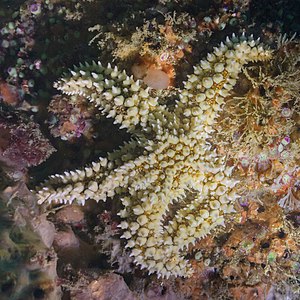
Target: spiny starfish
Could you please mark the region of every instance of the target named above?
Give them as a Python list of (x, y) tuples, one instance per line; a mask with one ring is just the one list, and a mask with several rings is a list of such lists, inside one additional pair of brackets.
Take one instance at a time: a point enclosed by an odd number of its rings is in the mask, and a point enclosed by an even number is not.
[(231, 168), (225, 166), (224, 157), (219, 157), (208, 140), (214, 132), (213, 126), (225, 100), (234, 85), (243, 65), (251, 61), (265, 60), (271, 58), (271, 52), (265, 49), (251, 37), (247, 39), (243, 36), (239, 38), (234, 36), (218, 47), (194, 68), (194, 72), (184, 84), (174, 107), (163, 105), (149, 94), (149, 88), (144, 88), (143, 83), (128, 76), (125, 71), (120, 72), (117, 67), (113, 68), (110, 64), (105, 68), (99, 63), (81, 65), (72, 72), (70, 76), (62, 79), (55, 84), (56, 88), (66, 94), (83, 96), (104, 114), (115, 119), (115, 123), (128, 130), (135, 138), (118, 150), (82, 169), (52, 176), (42, 186), (37, 188), (39, 203), (48, 202), (70, 203), (74, 201), (83, 205), (87, 199), (104, 200), (117, 196), (125, 207), (118, 214), (124, 219), (119, 226), (125, 231), (121, 237), (127, 239), (126, 247), (131, 248), (131, 254), (142, 268), (147, 268), (150, 273), (157, 272), (159, 276), (188, 276), (192, 273), (189, 261), (184, 258), (188, 245), (205, 236), (217, 226), (224, 225), (224, 215), (234, 211), (233, 203), (237, 196), (234, 190), (237, 181), (230, 179)]

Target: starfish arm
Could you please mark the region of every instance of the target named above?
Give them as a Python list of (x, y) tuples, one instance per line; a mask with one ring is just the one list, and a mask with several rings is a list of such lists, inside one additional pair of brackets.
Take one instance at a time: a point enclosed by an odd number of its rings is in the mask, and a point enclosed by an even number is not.
[(114, 150), (113, 152), (108, 153), (107, 157), (108, 161), (112, 163), (116, 167), (122, 166), (123, 164), (133, 160), (141, 154), (144, 150), (144, 146), (139, 140), (135, 139), (132, 139), (128, 142), (124, 142), (124, 143), (118, 150)]
[(36, 193), (38, 197), (38, 203), (41, 204), (45, 202), (52, 203), (69, 203), (76, 202), (81, 205), (84, 205), (87, 200), (89, 199), (106, 201), (107, 198), (112, 198), (115, 194), (117, 188), (122, 187), (127, 188), (129, 175), (132, 167), (134, 166), (132, 162), (128, 162), (119, 167), (113, 168), (113, 164), (106, 159), (101, 158), (99, 162), (93, 163), (91, 167), (84, 167), (86, 168), (54, 175), (53, 175), (40, 186), (36, 188)]
[[(172, 202), (181, 199), (183, 196), (180, 189), (170, 190), (163, 184), (159, 187), (160, 181), (156, 179), (147, 190), (131, 190), (130, 194), (122, 199), (125, 209), (120, 214), (122, 218), (126, 212), (126, 221), (121, 222), (120, 227), (126, 230), (121, 237), (127, 239), (126, 248), (131, 248), (131, 254), (134, 258), (135, 263), (139, 265), (143, 268), (147, 268), (150, 274), (156, 272), (159, 276), (168, 277), (172, 275), (181, 276), (186, 276), (190, 273), (189, 264), (180, 254), (177, 247), (173, 244), (171, 236), (165, 232), (162, 222), (167, 215), (169, 210), (168, 205)], [(158, 192), (158, 189), (165, 192)]]
[(97, 180), (103, 179), (107, 176), (108, 164), (107, 159), (100, 158), (98, 162), (93, 162), (91, 166), (88, 166), (84, 168), (68, 172), (64, 172), (64, 174), (58, 174), (52, 175), (42, 184), (36, 188), (36, 192), (38, 199), (38, 203), (41, 204), (45, 202), (52, 203), (71, 203), (75, 201), (83, 205), (86, 199), (90, 198), (98, 187)]
[[(190, 244), (194, 244), (197, 240), (202, 238), (209, 234), (213, 229), (220, 225), (225, 226), (225, 214), (234, 212), (233, 204), (238, 196), (235, 193), (234, 188), (237, 182), (229, 177), (230, 168), (223, 170), (222, 166), (215, 174), (200, 174), (200, 176), (193, 176), (195, 181), (191, 186), (191, 190), (193, 190), (196, 195), (192, 201), (186, 203), (186, 205), (178, 210), (175, 215), (172, 224), (168, 224), (166, 230), (173, 235), (174, 244), (178, 246), (180, 250), (187, 249)], [(176, 224), (176, 231), (174, 231), (174, 224)]]
[[(157, 272), (159, 276), (168, 277), (172, 275), (177, 276), (188, 276), (191, 272), (191, 267), (189, 263), (184, 257), (182, 250), (186, 249), (188, 245), (207, 234), (214, 228), (224, 222), (223, 213), (233, 211), (227, 202), (232, 201), (236, 195), (232, 191), (234, 184), (231, 180), (224, 181), (224, 174), (230, 175), (228, 170), (224, 171), (222, 166), (213, 168), (203, 160), (199, 159), (199, 154), (205, 156), (205, 149), (194, 157), (187, 150), (183, 150), (183, 146), (177, 149), (179, 154), (183, 152), (192, 159), (182, 159), (174, 164), (175, 156), (172, 143), (165, 143), (158, 147), (156, 152), (147, 154), (143, 162), (139, 167), (141, 169), (129, 180), (128, 189), (128, 194), (120, 199), (125, 208), (120, 212), (120, 216), (125, 219), (120, 226), (125, 231), (122, 237), (127, 239), (127, 248), (131, 248), (131, 254), (134, 258), (136, 263), (148, 269), (149, 273)], [(196, 219), (195, 211), (200, 210), (201, 204), (200, 198), (185, 205), (174, 216), (170, 215), (171, 205), (177, 205), (181, 206), (187, 201), (185, 190), (201, 192), (205, 190), (207, 194), (203, 195), (205, 205), (215, 206), (215, 212), (222, 206), (217, 200), (218, 196), (211, 196), (214, 200), (210, 202), (209, 188), (214, 190), (210, 193), (228, 194), (227, 198), (223, 195), (222, 212), (218, 213), (214, 212), (209, 219), (198, 219), (199, 224), (195, 225), (195, 220), (187, 220), (192, 216)], [(208, 167), (218, 174), (205, 175)], [(181, 143), (190, 143), (182, 138)], [(215, 181), (219, 182), (219, 186), (214, 186)], [(198, 232), (193, 236), (194, 228)], [(179, 138), (177, 145), (181, 142)], [(176, 159), (180, 160), (181, 156)]]
[(206, 59), (201, 60), (200, 64), (194, 66), (194, 74), (188, 76), (188, 80), (184, 83), (184, 87), (176, 106), (175, 115), (180, 116), (180, 118), (185, 125), (187, 132), (193, 131), (197, 133), (205, 132), (209, 134), (213, 132), (213, 126), (217, 117), (222, 108), (226, 97), (228, 97), (236, 82), (238, 75), (241, 71), (243, 66), (250, 62), (269, 60), (272, 56), (272, 51), (264, 49), (259, 43), (259, 39), (255, 41), (251, 35), (248, 39), (243, 35), (238, 38), (234, 34), (230, 40), (227, 36), (225, 44), (221, 43), (219, 47), (215, 47), (213, 53), (209, 53)]
[(109, 64), (105, 68), (100, 62), (96, 63), (94, 61), (91, 65), (87, 63), (74, 68), (70, 74), (56, 82), (54, 86), (63, 93), (71, 95), (78, 94), (88, 99), (91, 104), (99, 108), (100, 111), (107, 116), (115, 119), (114, 124), (120, 124), (120, 128), (127, 128), (129, 132), (134, 132), (139, 124), (142, 128), (146, 126), (149, 114), (151, 111), (155, 110), (158, 105), (158, 99), (149, 94), (149, 88), (145, 87), (143, 83), (139, 80), (134, 80), (132, 76), (128, 76), (125, 71), (119, 71), (117, 67), (113, 67)]
[[(229, 178), (230, 168), (223, 170), (221, 166), (218, 172), (207, 177), (204, 183), (204, 174), (192, 176), (194, 181), (200, 180), (201, 184), (198, 183), (198, 197), (188, 203), (185, 193), (187, 181), (187, 176), (183, 176), (175, 183), (177, 174), (187, 167), (182, 165), (179, 171), (178, 166), (166, 168), (161, 172), (140, 178), (143, 183), (146, 178), (153, 178), (148, 183), (129, 189), (129, 194), (121, 199), (125, 209), (120, 212), (121, 217), (125, 217), (126, 221), (121, 222), (120, 227), (126, 230), (121, 238), (127, 239), (127, 248), (131, 248), (131, 256), (134, 256), (135, 262), (143, 268), (147, 268), (150, 273), (156, 272), (160, 276), (164, 277), (175, 276), (189, 276), (192, 272), (190, 264), (184, 257), (184, 252), (190, 244), (194, 244), (196, 240), (204, 237), (216, 227), (224, 224), (224, 214), (234, 212), (232, 203), (236, 197), (233, 188), (236, 183)], [(174, 216), (170, 215), (170, 205), (180, 205), (181, 207)], [(160, 177), (165, 173), (165, 179)]]
[[(83, 205), (87, 199), (104, 200), (109, 196), (111, 197), (114, 190), (117, 186), (112, 187), (110, 181), (114, 180), (115, 184), (120, 181), (120, 176), (124, 169), (124, 166), (135, 159), (139, 150), (140, 145), (136, 140), (132, 140), (129, 142), (124, 144), (120, 149), (108, 154), (108, 158), (100, 158), (99, 161), (95, 162), (85, 168), (50, 176), (49, 179), (39, 186), (36, 189), (40, 204), (44, 202), (53, 203), (71, 203), (74, 201)], [(123, 169), (120, 174), (120, 169), (119, 168)], [(107, 178), (110, 180), (105, 180)]]

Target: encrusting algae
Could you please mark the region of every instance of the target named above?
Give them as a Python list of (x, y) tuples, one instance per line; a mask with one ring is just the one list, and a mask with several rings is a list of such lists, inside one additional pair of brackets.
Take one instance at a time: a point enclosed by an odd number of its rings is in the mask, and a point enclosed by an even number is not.
[[(82, 169), (51, 176), (43, 185), (37, 188), (39, 203), (70, 203), (75, 202), (84, 205), (86, 200), (93, 199), (97, 201), (115, 197), (120, 198), (124, 208), (118, 213), (123, 220), (119, 226), (124, 230), (122, 237), (127, 240), (126, 248), (131, 248), (131, 254), (138, 265), (152, 273), (156, 272), (159, 277), (180, 276), (188, 277), (192, 274), (191, 264), (185, 257), (188, 246), (207, 235), (218, 226), (225, 226), (225, 215), (234, 212), (233, 205), (238, 196), (234, 188), (238, 181), (231, 179), (232, 167), (226, 165), (225, 158), (218, 155), (213, 146), (208, 140), (213, 136), (216, 119), (227, 97), (235, 84), (243, 66), (250, 62), (263, 61), (271, 58), (272, 53), (252, 38), (247, 38), (243, 35), (238, 39), (234, 34), (231, 39), (228, 38), (194, 68), (194, 74), (190, 75), (179, 93), (179, 98), (173, 108), (160, 104), (159, 99), (152, 97), (150, 88), (145, 88), (141, 81), (137, 81), (110, 65), (105, 68), (99, 63), (81, 65), (64, 78), (56, 83), (55, 87), (67, 95), (81, 95), (104, 114), (115, 119), (115, 123), (128, 130), (135, 137), (120, 149)], [(177, 212), (172, 212), (172, 204), (178, 207)]]

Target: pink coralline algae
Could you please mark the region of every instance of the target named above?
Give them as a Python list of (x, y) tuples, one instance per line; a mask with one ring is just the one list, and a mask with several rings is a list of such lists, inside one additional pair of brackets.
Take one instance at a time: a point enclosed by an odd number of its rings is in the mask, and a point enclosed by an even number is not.
[(51, 113), (52, 117), (49, 122), (49, 126), (51, 134), (55, 137), (59, 137), (63, 140), (73, 141), (77, 138), (84, 136), (90, 138), (92, 134), (92, 126), (90, 118), (91, 115), (83, 101), (82, 97), (74, 97), (70, 99), (59, 95), (55, 95), (51, 101), (47, 110)]
[(55, 150), (48, 141), (42, 134), (37, 124), (31, 121), (27, 121), (26, 119), (11, 113), (5, 113), (0, 110), (0, 160), (9, 166), (21, 170), (25, 168), (38, 165), (47, 159)]

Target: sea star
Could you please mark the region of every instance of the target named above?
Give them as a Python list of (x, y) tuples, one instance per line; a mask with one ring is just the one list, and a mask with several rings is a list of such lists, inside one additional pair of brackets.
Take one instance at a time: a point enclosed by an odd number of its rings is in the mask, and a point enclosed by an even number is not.
[(125, 207), (118, 213), (123, 220), (119, 226), (125, 230), (121, 238), (127, 239), (126, 247), (131, 248), (131, 254), (142, 268), (147, 268), (150, 273), (157, 272), (159, 276), (188, 276), (192, 274), (190, 263), (184, 256), (189, 245), (208, 234), (218, 225), (224, 225), (224, 214), (234, 212), (233, 203), (237, 196), (234, 189), (236, 181), (230, 178), (232, 168), (225, 165), (225, 158), (219, 156), (208, 141), (214, 131), (213, 126), (225, 100), (234, 85), (243, 65), (252, 61), (265, 60), (271, 58), (271, 51), (265, 49), (251, 37), (246, 39), (244, 35), (239, 38), (234, 36), (218, 47), (194, 68), (194, 74), (190, 75), (184, 85), (174, 106), (168, 107), (149, 95), (149, 88), (144, 88), (142, 82), (133, 79), (109, 64), (106, 68), (99, 63), (81, 65), (73, 71), (69, 77), (62, 79), (55, 84), (56, 88), (66, 94), (83, 96), (104, 114), (115, 119), (115, 123), (128, 130), (135, 138), (118, 150), (108, 154), (108, 158), (103, 158), (84, 169), (68, 172), (63, 175), (54, 175), (40, 187), (36, 188), (40, 203), (47, 202), (71, 203), (75, 201), (83, 205), (87, 199), (104, 200), (117, 196)]

